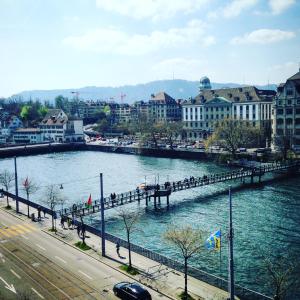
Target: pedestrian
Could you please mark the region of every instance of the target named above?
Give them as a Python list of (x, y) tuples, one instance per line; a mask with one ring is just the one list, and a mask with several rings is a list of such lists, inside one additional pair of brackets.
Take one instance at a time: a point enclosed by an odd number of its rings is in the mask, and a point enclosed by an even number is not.
[(81, 232), (80, 224), (78, 224), (77, 227), (77, 232), (79, 238), (80, 236), (80, 230)]
[(119, 257), (120, 257), (120, 251), (119, 253), (120, 249), (120, 243), (121, 242), (117, 241), (116, 246), (116, 251)]
[(64, 230), (65, 229), (64, 225), (65, 219), (64, 221), (64, 216), (62, 216), (61, 219), (61, 226)]
[(43, 211), (44, 217), (44, 219), (46, 215), (46, 211), (44, 207)]
[(42, 207), (38, 206), (38, 221), (41, 221), (41, 208)]

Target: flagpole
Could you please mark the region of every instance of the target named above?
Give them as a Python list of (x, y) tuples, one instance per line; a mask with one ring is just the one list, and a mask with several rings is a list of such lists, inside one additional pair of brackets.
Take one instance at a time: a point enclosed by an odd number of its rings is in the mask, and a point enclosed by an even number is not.
[(104, 174), (100, 173), (100, 192), (101, 210), (101, 233), (102, 255), (104, 258), (105, 254), (105, 227), (104, 210), (104, 206), (103, 189), (103, 175)]
[(222, 247), (222, 236), (221, 227), (220, 230), (220, 276), (222, 276), (221, 261), (222, 255), (221, 257)]
[(228, 245), (229, 253), (228, 257), (229, 267), (229, 283), (228, 288), (230, 296), (229, 300), (234, 300), (234, 271), (233, 252), (233, 235), (232, 216), (232, 201), (231, 190), (231, 186), (229, 186), (229, 228), (228, 239), (229, 241)]

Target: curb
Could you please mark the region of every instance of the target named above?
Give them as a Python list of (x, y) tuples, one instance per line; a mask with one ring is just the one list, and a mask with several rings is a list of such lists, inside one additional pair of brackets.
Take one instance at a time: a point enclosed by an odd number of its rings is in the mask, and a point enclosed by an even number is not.
[[(42, 229), (40, 230), (52, 237), (53, 237), (67, 245), (87, 255), (97, 261), (102, 263), (107, 266), (124, 275), (125, 275), (135, 281), (137, 281), (138, 280), (129, 274), (125, 273), (111, 265), (102, 260), (97, 258), (90, 254), (67, 242), (63, 240), (59, 237), (52, 234), (44, 229)], [(146, 286), (150, 289), (172, 300), (178, 300), (178, 299), (171, 296), (153, 288), (148, 286), (147, 285), (142, 283), (142, 284)], [(122, 262), (119, 263), (122, 264)]]
[(9, 210), (5, 209), (5, 207), (1, 207), (0, 209), (5, 212), (15, 217), (16, 218), (21, 219), (19, 220), (26, 221), (24, 219), (20, 217), (15, 213), (14, 213)]

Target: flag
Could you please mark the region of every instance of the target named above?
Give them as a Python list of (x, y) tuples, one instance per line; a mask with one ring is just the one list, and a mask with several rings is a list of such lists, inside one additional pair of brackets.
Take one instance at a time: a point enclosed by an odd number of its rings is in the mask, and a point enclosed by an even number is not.
[(207, 249), (212, 250), (219, 250), (221, 247), (221, 230), (218, 230), (209, 236), (209, 238), (205, 241), (205, 245)]
[(90, 195), (87, 202), (86, 206), (89, 207), (93, 206), (92, 205), (92, 201), (91, 194)]
[(27, 188), (29, 184), (28, 177), (27, 175), (26, 179), (23, 184), (25, 188)]

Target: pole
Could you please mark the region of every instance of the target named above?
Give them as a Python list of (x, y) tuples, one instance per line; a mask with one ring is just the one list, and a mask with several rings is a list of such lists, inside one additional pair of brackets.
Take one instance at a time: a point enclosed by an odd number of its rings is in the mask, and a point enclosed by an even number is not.
[(14, 158), (15, 175), (15, 194), (16, 208), (16, 212), (19, 213), (19, 208), (18, 193), (18, 179), (17, 170), (17, 166), (16, 155)]
[(220, 229), (220, 258), (219, 256), (220, 262), (220, 278), (222, 275), (222, 236), (221, 227)]
[(228, 246), (229, 244), (229, 253), (228, 257), (229, 261), (229, 287), (230, 300), (234, 300), (234, 271), (233, 252), (233, 236), (232, 217), (232, 201), (231, 190), (231, 186), (229, 186), (229, 232), (228, 237), (229, 241)]
[(104, 206), (103, 189), (103, 175), (104, 174), (100, 173), (100, 192), (101, 210), (101, 235), (102, 255), (104, 258), (105, 254), (105, 227), (104, 210)]

